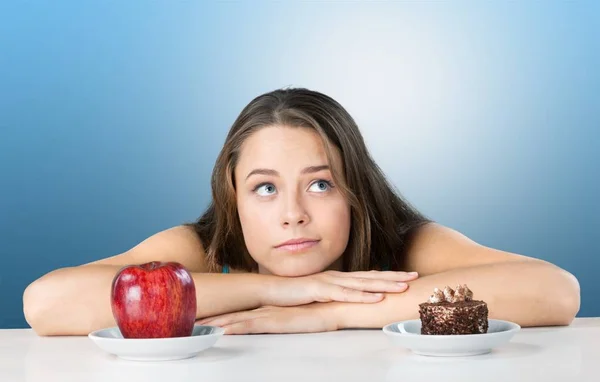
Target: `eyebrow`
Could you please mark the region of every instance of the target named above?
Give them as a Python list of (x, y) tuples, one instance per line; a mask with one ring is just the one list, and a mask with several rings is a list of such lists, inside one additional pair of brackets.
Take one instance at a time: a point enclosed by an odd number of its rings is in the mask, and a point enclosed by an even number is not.
[[(279, 176), (279, 173), (275, 170), (271, 169), (259, 168), (253, 170), (246, 176), (246, 180), (253, 175), (264, 175)], [(311, 166), (304, 168), (301, 172), (301, 174), (308, 174), (330, 169), (329, 165), (320, 165), (316, 166)]]

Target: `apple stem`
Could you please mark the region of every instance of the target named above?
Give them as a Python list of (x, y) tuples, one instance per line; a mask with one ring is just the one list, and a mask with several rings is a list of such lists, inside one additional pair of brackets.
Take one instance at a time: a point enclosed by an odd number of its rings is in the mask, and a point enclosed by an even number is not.
[(141, 268), (145, 270), (155, 270), (160, 264), (160, 262), (158, 261), (154, 261), (141, 265)]

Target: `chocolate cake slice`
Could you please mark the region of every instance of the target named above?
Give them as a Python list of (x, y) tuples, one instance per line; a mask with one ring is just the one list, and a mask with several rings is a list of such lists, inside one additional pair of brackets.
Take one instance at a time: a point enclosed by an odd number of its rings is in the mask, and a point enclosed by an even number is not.
[(486, 302), (477, 300), (473, 300), (473, 294), (466, 285), (458, 285), (455, 290), (446, 286), (443, 292), (436, 287), (433, 294), (429, 299), (429, 302), (419, 304), (419, 311), (421, 322), (421, 334), (428, 335), (453, 335), (476, 334), (487, 333), (488, 327), (488, 308)]

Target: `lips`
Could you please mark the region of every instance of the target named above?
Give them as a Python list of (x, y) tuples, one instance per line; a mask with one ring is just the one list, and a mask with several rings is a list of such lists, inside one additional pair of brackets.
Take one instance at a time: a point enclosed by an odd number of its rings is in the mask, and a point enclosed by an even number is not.
[(310, 248), (318, 244), (319, 240), (306, 238), (299, 238), (293, 239), (279, 244), (275, 248), (283, 250), (290, 252), (297, 252), (305, 250)]

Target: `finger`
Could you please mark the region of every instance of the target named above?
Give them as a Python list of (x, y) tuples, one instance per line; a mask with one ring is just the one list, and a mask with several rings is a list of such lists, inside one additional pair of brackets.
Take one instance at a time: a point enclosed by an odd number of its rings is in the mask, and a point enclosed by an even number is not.
[(226, 335), (247, 334), (256, 334), (273, 332), (274, 328), (273, 325), (268, 325), (267, 320), (262, 317), (251, 319), (230, 324), (223, 327)]
[(366, 292), (401, 292), (406, 290), (408, 286), (405, 282), (392, 281), (386, 280), (363, 278), (341, 278), (334, 278), (330, 281), (336, 285)]
[(216, 326), (215, 323), (219, 324), (227, 322), (227, 323), (231, 323), (255, 317), (262, 317), (268, 314), (273, 307), (271, 306), (262, 306), (252, 310), (227, 313), (215, 316), (209, 317), (196, 321), (197, 324), (204, 325), (212, 325)]
[(411, 281), (419, 277), (418, 272), (406, 272), (398, 271), (400, 272), (388, 271), (366, 271), (344, 272), (334, 271), (329, 274), (339, 278), (359, 278), (376, 279), (394, 281)]
[(203, 325), (209, 325), (218, 320), (228, 317), (232, 315), (239, 314), (237, 313), (226, 313), (228, 314), (224, 314), (215, 316), (206, 317), (202, 319), (198, 320), (196, 320), (196, 324)]
[(260, 317), (240, 322), (225, 326), (225, 334), (229, 335), (242, 334), (261, 334), (272, 333), (276, 334), (287, 333), (303, 333), (320, 332), (325, 331), (322, 329), (314, 328), (310, 326), (298, 325), (289, 322), (283, 323), (277, 321), (279, 320), (269, 317)]
[(252, 318), (257, 315), (252, 311), (244, 311), (238, 312), (225, 314), (213, 317), (198, 322), (201, 325), (219, 326), (220, 327), (238, 322)]
[(330, 293), (324, 298), (329, 298), (330, 301), (349, 302), (372, 303), (381, 301), (384, 297), (382, 293), (371, 293), (337, 285), (331, 285)]

